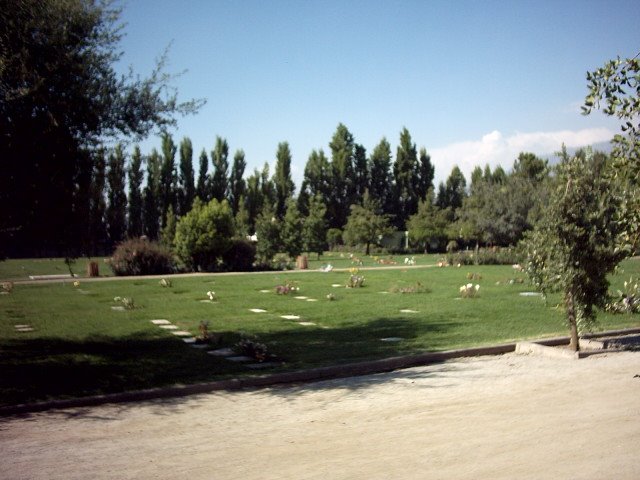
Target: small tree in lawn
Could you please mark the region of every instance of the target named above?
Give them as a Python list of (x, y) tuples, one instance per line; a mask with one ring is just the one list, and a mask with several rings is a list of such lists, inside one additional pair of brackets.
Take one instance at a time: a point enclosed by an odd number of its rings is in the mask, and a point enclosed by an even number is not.
[(302, 253), (303, 246), (302, 229), (302, 219), (297, 206), (297, 201), (290, 196), (286, 202), (286, 212), (283, 220), (281, 238), (284, 250), (290, 257), (295, 258)]
[(369, 255), (371, 243), (375, 243), (379, 237), (391, 231), (389, 219), (387, 215), (379, 214), (380, 208), (374, 200), (370, 198), (368, 191), (366, 191), (363, 200), (363, 205), (351, 204), (351, 213), (348, 218), (344, 231), (345, 242), (351, 245), (366, 244), (366, 255)]
[(625, 256), (616, 246), (621, 224), (615, 220), (621, 197), (615, 194), (616, 184), (609, 179), (595, 171), (591, 162), (592, 155), (589, 149), (584, 157), (575, 157), (559, 165), (557, 183), (549, 205), (540, 221), (525, 241), (527, 256), (527, 274), (543, 294), (556, 291), (561, 293), (570, 332), (570, 348), (575, 351), (579, 350), (579, 332), (591, 328), (595, 320), (595, 308), (605, 306), (609, 284), (607, 276)]
[(304, 221), (302, 232), (304, 249), (308, 252), (317, 252), (318, 259), (323, 252), (327, 243), (326, 238), (327, 234), (326, 227), (327, 224), (325, 219), (326, 211), (326, 207), (320, 195), (313, 196), (309, 203), (309, 214)]

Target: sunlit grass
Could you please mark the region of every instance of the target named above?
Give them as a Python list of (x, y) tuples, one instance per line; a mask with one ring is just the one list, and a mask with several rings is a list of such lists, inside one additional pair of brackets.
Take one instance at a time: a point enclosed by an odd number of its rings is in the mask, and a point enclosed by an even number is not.
[[(346, 289), (349, 271), (272, 273), (186, 277), (172, 277), (170, 288), (162, 287), (158, 279), (135, 279), (93, 282), (81, 279), (77, 287), (71, 282), (37, 285), (15, 285), (12, 294), (0, 296), (0, 404), (46, 398), (85, 395), (173, 384), (205, 381), (249, 373), (246, 368), (193, 349), (149, 321), (162, 318), (197, 335), (200, 321), (208, 321), (210, 331), (222, 334), (221, 346), (231, 346), (243, 334), (255, 336), (285, 363), (273, 371), (304, 368), (428, 351), (492, 344), (522, 339), (566, 334), (562, 311), (556, 307), (559, 297), (551, 297), (545, 302), (540, 297), (519, 295), (532, 287), (518, 281), (525, 276), (509, 266), (373, 269), (360, 268), (359, 274), (365, 276), (364, 288)], [(599, 327), (609, 329), (640, 325), (640, 316), (599, 314)], [(624, 272), (612, 277), (612, 289), (619, 286), (631, 275), (640, 276), (640, 259), (623, 263)], [(469, 282), (480, 285), (479, 298), (459, 299), (459, 287)], [(114, 296), (133, 298), (134, 310), (113, 311)], [(300, 288), (294, 294), (276, 295), (275, 286), (290, 281)], [(421, 293), (391, 293), (402, 288), (416, 286), (419, 281)], [(34, 332), (16, 333), (15, 324), (33, 325)], [(207, 291), (216, 291), (217, 302), (208, 302)], [(337, 257), (334, 262), (344, 261), (342, 268), (351, 267), (351, 260)], [(386, 337), (401, 337), (401, 342), (382, 342)], [(300, 320), (285, 320), (282, 315), (298, 315)], [(468, 273), (475, 273), (482, 278), (469, 280)], [(252, 308), (264, 309), (266, 313), (251, 313)], [(316, 325), (302, 326), (298, 321), (312, 322)], [(294, 298), (301, 295), (318, 301)]]

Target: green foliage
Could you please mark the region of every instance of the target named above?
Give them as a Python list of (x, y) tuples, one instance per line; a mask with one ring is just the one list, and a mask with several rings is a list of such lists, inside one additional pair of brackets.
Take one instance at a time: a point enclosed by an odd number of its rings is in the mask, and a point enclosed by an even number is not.
[(125, 157), (120, 143), (109, 157), (109, 162), (107, 175), (108, 187), (108, 201), (106, 209), (106, 217), (108, 228), (108, 233), (110, 244), (114, 245), (123, 240), (126, 232), (126, 202), (125, 185)]
[(191, 140), (187, 137), (184, 137), (180, 144), (180, 158), (179, 171), (177, 185), (177, 212), (180, 216), (186, 214), (191, 208), (194, 199), (196, 195), (196, 189), (194, 181), (193, 158), (193, 149)]
[(255, 243), (243, 238), (233, 238), (229, 249), (223, 254), (223, 263), (225, 270), (236, 272), (244, 272), (252, 270), (256, 257), (256, 247)]
[(164, 228), (169, 206), (175, 214), (177, 208), (177, 195), (176, 188), (177, 180), (175, 162), (175, 156), (177, 148), (170, 134), (164, 132), (161, 136), (161, 145), (162, 157), (158, 193), (158, 201), (161, 226)]
[(236, 214), (234, 219), (235, 229), (236, 235), (241, 238), (244, 238), (248, 236), (252, 233), (250, 222), (249, 212), (246, 206), (246, 202), (243, 195), (241, 196), (239, 201), (238, 210)]
[(295, 186), (291, 177), (291, 155), (288, 142), (281, 142), (278, 146), (276, 157), (276, 165), (273, 179), (273, 183), (275, 187), (276, 201), (276, 214), (281, 220), (288, 208), (288, 202), (295, 190)]
[(207, 202), (211, 199), (210, 188), (210, 184), (208, 174), (208, 165), (209, 159), (205, 149), (203, 148), (199, 157), (199, 170), (197, 182), (196, 187), (196, 196), (203, 202)]
[(328, 228), (326, 237), (328, 245), (330, 250), (334, 250), (338, 246), (343, 244), (343, 230), (336, 228)]
[(144, 191), (144, 208), (143, 212), (144, 228), (144, 234), (149, 238), (153, 240), (157, 240), (160, 227), (159, 208), (160, 177), (161, 159), (155, 147), (147, 158), (147, 179)]
[(369, 254), (371, 244), (376, 243), (379, 238), (391, 231), (388, 215), (380, 214), (378, 205), (370, 198), (368, 192), (366, 192), (362, 205), (355, 204), (351, 205), (351, 212), (344, 230), (344, 239), (347, 244), (352, 245), (364, 244), (366, 247), (366, 254)]
[(466, 181), (464, 176), (458, 166), (454, 166), (445, 184), (440, 183), (436, 203), (441, 209), (450, 208), (453, 213), (462, 206), (464, 198), (466, 197)]
[(620, 226), (615, 221), (620, 199), (614, 194), (615, 187), (610, 180), (594, 172), (592, 155), (589, 150), (584, 157), (577, 156), (561, 164), (558, 169), (558, 179), (549, 204), (541, 220), (525, 242), (527, 257), (526, 271), (533, 282), (543, 293), (558, 291), (562, 293), (572, 339), (571, 344), (574, 349), (579, 349), (578, 332), (590, 328), (595, 320), (595, 307), (604, 307), (607, 299), (608, 282), (607, 278), (624, 256), (616, 246)]
[(529, 153), (521, 153), (515, 162), (512, 173), (508, 175), (500, 169), (492, 173), (488, 164), (483, 174), (478, 166), (472, 174), (472, 183), (469, 196), (464, 199), (462, 208), (457, 211), (458, 219), (454, 227), (463, 239), (491, 245), (515, 245), (521, 240), (525, 232), (533, 227), (546, 200), (547, 194), (548, 169), (547, 162)]
[(416, 145), (412, 141), (409, 131), (404, 127), (400, 134), (400, 143), (397, 149), (396, 160), (393, 166), (394, 184), (394, 198), (396, 203), (396, 207), (394, 219), (395, 226), (399, 229), (403, 230), (408, 217), (417, 211), (419, 197), (416, 188), (419, 183), (417, 172), (418, 163)]
[(426, 199), (419, 202), (417, 213), (408, 218), (407, 226), (410, 240), (414, 245), (419, 245), (425, 252), (432, 246), (438, 247), (446, 241), (447, 235), (447, 230), (449, 223), (447, 217), (447, 213), (438, 208), (433, 202), (434, 195), (431, 188), (427, 194)]
[(332, 184), (331, 195), (327, 197), (329, 214), (329, 220), (331, 227), (338, 228), (342, 228), (345, 224), (349, 215), (349, 209), (354, 200), (353, 168), (354, 140), (353, 136), (346, 126), (340, 123), (337, 128), (330, 143), (331, 155), (331, 178)]
[(122, 54), (119, 45), (122, 34), (119, 7), (108, 1), (68, 0), (21, 0), (1, 3), (0, 17), (0, 156), (3, 160), (3, 171), (0, 179), (0, 245), (9, 242), (11, 250), (69, 251), (88, 241), (93, 234), (82, 228), (86, 221), (86, 213), (83, 209), (84, 193), (76, 188), (79, 172), (91, 170), (82, 164), (98, 147), (100, 143), (122, 137), (145, 138), (151, 131), (174, 125), (176, 116), (197, 111), (202, 101), (178, 102), (176, 91), (170, 85), (172, 77), (165, 72), (166, 52), (160, 58), (150, 76), (146, 78), (131, 73), (122, 75), (115, 70)]
[(612, 153), (613, 163), (609, 175), (621, 184), (620, 195), (620, 204), (616, 221), (622, 230), (618, 242), (618, 247), (628, 255), (633, 255), (640, 246), (640, 98), (640, 61), (637, 54), (634, 58), (623, 60), (619, 58), (610, 61), (593, 72), (588, 72), (589, 91), (582, 109), (585, 116), (593, 110), (601, 107), (601, 101), (605, 104), (603, 111), (606, 115), (615, 116), (621, 120), (622, 133), (615, 136), (612, 142), (614, 146)]
[(446, 257), (446, 263), (453, 266), (462, 265), (517, 265), (523, 260), (523, 254), (519, 248), (507, 247), (493, 247), (489, 248), (479, 248), (475, 250), (466, 250), (449, 252)]
[(180, 219), (176, 227), (175, 244), (175, 252), (187, 268), (196, 271), (211, 271), (219, 268), (219, 263), (231, 245), (231, 239), (234, 235), (233, 218), (230, 206), (226, 200), (220, 202), (215, 199), (204, 205), (200, 200), (195, 200), (192, 210)]
[(213, 166), (213, 172), (211, 176), (211, 194), (213, 199), (217, 199), (220, 203), (227, 198), (229, 188), (227, 175), (228, 167), (228, 158), (229, 148), (226, 139), (217, 136), (214, 150), (211, 153), (211, 158)]
[(174, 250), (175, 244), (174, 244), (177, 225), (177, 217), (174, 212), (173, 206), (169, 205), (169, 208), (166, 214), (164, 221), (164, 225), (162, 228), (160, 238), (162, 244), (170, 251)]
[(326, 207), (321, 197), (318, 195), (312, 197), (309, 206), (309, 213), (304, 221), (302, 231), (303, 247), (306, 252), (316, 252), (318, 256), (322, 255), (327, 243), (327, 234), (325, 217), (326, 213)]
[(152, 275), (172, 273), (174, 269), (172, 257), (169, 251), (158, 243), (144, 239), (137, 238), (127, 240), (119, 244), (108, 262), (115, 275), (121, 276), (142, 275)]
[(615, 116), (621, 120), (622, 135), (616, 135), (613, 140), (615, 147), (613, 153), (614, 157), (628, 160), (634, 167), (637, 174), (640, 170), (640, 61), (637, 54), (636, 57), (624, 60), (619, 57), (609, 61), (602, 67), (587, 73), (588, 91), (582, 110), (585, 115), (589, 114), (592, 110), (601, 108), (601, 102), (604, 102), (603, 113), (609, 116)]
[(276, 218), (275, 211), (272, 206), (266, 204), (262, 211), (258, 216), (256, 222), (256, 232), (257, 238), (256, 259), (258, 264), (264, 267), (270, 267), (272, 259), (280, 250), (282, 244), (281, 239), (281, 222)]
[(283, 249), (290, 257), (295, 258), (302, 253), (303, 247), (303, 220), (299, 212), (295, 199), (289, 198), (287, 202), (286, 214), (282, 223), (281, 240)]
[(370, 188), (369, 193), (374, 201), (376, 201), (381, 207), (384, 214), (393, 214), (394, 210), (392, 190), (393, 184), (393, 178), (391, 172), (391, 148), (389, 143), (384, 137), (374, 149), (370, 158)]
[(129, 185), (128, 210), (128, 222), (127, 233), (130, 238), (141, 236), (143, 231), (143, 203), (141, 188), (143, 178), (142, 163), (142, 157), (139, 146), (135, 145), (128, 171)]
[(235, 152), (232, 168), (229, 180), (229, 198), (233, 213), (237, 215), (243, 202), (242, 201), (246, 193), (246, 183), (243, 177), (246, 166), (245, 155), (243, 150), (239, 150)]

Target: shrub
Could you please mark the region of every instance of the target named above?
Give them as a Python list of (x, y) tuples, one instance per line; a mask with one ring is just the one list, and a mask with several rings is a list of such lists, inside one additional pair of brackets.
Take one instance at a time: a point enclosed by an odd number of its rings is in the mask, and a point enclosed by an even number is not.
[(166, 248), (155, 242), (142, 238), (132, 239), (121, 242), (117, 247), (109, 261), (110, 266), (114, 274), (118, 276), (147, 275), (154, 275), (165, 274), (174, 272), (174, 267), (171, 254)]
[(327, 232), (326, 239), (330, 250), (334, 250), (338, 246), (343, 244), (343, 233), (341, 229), (335, 228), (330, 228)]
[(223, 263), (226, 270), (231, 271), (252, 271), (256, 256), (256, 245), (249, 240), (236, 238), (232, 240), (230, 248), (223, 256)]
[(175, 245), (176, 254), (188, 269), (209, 271), (218, 269), (223, 257), (231, 246), (231, 240), (233, 236), (234, 226), (233, 214), (226, 200), (219, 202), (215, 199), (204, 205), (199, 199), (194, 202), (192, 210), (182, 217), (176, 226)]
[(446, 256), (446, 262), (450, 265), (511, 265), (519, 263), (523, 258), (519, 250), (509, 247), (501, 248), (495, 247), (493, 248), (485, 248), (474, 251), (470, 250), (451, 252)]

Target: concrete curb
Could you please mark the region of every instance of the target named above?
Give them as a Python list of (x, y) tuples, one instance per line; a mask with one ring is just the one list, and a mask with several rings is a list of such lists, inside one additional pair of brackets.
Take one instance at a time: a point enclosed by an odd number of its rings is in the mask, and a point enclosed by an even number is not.
[[(366, 375), (437, 363), (456, 358), (495, 355), (513, 352), (516, 350), (516, 342), (489, 346), (434, 352), (340, 365), (266, 375), (224, 380), (184, 386), (176, 386), (102, 395), (7, 406), (0, 407), (0, 416), (7, 416), (32, 413), (55, 409), (63, 409), (96, 406), (111, 403), (124, 403), (175, 398), (218, 391), (232, 391), (247, 388), (258, 388), (284, 384), (307, 383), (324, 380)], [(640, 327), (586, 335), (582, 338), (593, 338), (640, 333)], [(531, 342), (543, 345), (559, 345), (569, 342), (569, 337), (555, 337)]]

